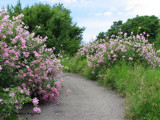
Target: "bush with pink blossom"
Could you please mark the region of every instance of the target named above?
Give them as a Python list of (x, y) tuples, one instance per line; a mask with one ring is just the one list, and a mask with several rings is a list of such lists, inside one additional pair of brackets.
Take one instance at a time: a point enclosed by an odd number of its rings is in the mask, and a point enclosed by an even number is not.
[[(26, 25), (21, 20), (23, 16), (23, 14), (21, 14), (16, 17), (10, 18), (10, 17), (3, 8), (0, 14), (0, 87), (2, 88), (6, 88), (17, 87), (22, 90), (28, 90), (30, 94), (30, 98), (34, 98), (36, 97), (40, 101), (42, 102), (56, 100), (58, 104), (59, 102), (59, 93), (61, 88), (61, 84), (57, 79), (58, 74), (62, 72), (62, 67), (59, 58), (58, 60), (52, 51), (56, 48), (52, 48), (48, 49), (44, 43), (47, 39), (47, 37), (43, 38), (39, 36), (38, 37), (34, 37), (34, 33), (29, 33), (27, 30), (28, 26), (24, 26)], [(40, 112), (40, 109), (37, 108), (35, 111)], [(0, 98), (1, 100), (1, 95)]]
[[(97, 76), (99, 70), (103, 67), (113, 67), (117, 62), (124, 61), (128, 63), (129, 64), (138, 63), (142, 64), (146, 67), (153, 67), (151, 68), (159, 67), (160, 59), (159, 55), (159, 51), (155, 51), (152, 44), (149, 44), (143, 34), (142, 34), (135, 36), (125, 37), (128, 35), (124, 34), (123, 38), (122, 35), (118, 36), (116, 36), (112, 35), (111, 38), (107, 37), (105, 38), (107, 39), (101, 39), (101, 40), (90, 43), (82, 48), (81, 48), (77, 54), (77, 59), (81, 59), (87, 58), (87, 63), (89, 68), (90, 66), (91, 73), (93, 73), (93, 77)], [(95, 76), (94, 74), (95, 72)]]
[(136, 36), (133, 35), (128, 38), (125, 33), (123, 37), (120, 31), (120, 36), (116, 36), (112, 35), (111, 38), (107, 37), (98, 41), (91, 42), (80, 49), (79, 50), (76, 56), (71, 59), (67, 61), (65, 58), (65, 62), (61, 62), (70, 69), (67, 71), (75, 72), (93, 80), (97, 80), (98, 83), (105, 86), (115, 90), (125, 97), (125, 117), (129, 119), (138, 120), (147, 119), (154, 120), (158, 120), (160, 117), (159, 112), (160, 114), (159, 103), (160, 99), (159, 95), (160, 85), (159, 81), (160, 69), (160, 50), (156, 50), (152, 47), (153, 45), (148, 43), (145, 37), (145, 34), (141, 34)]
[(29, 90), (17, 88), (8, 88), (1, 90), (0, 95), (1, 99), (0, 97), (0, 119), (7, 120), (18, 120), (18, 118), (19, 118), (17, 114), (19, 113), (23, 106), (23, 104), (27, 103), (32, 101), (32, 100), (29, 96)]

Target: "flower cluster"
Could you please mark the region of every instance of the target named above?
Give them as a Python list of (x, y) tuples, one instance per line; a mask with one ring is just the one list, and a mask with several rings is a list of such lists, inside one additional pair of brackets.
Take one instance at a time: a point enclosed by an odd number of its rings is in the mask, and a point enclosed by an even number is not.
[(116, 62), (121, 61), (132, 62), (132, 61), (145, 64), (145, 65), (153, 67), (153, 68), (158, 67), (160, 62), (159, 51), (156, 52), (153, 47), (153, 45), (148, 43), (148, 40), (145, 39), (144, 34), (140, 34), (140, 35), (127, 37), (126, 33), (125, 32), (124, 36), (125, 37), (112, 35), (111, 38), (107, 37), (105, 38), (107, 39), (102, 39), (98, 41), (95, 41), (86, 45), (78, 51), (77, 55), (82, 58), (82, 57), (86, 57), (87, 59), (88, 66), (94, 70), (92, 71), (94, 74), (94, 71), (97, 67), (104, 66), (104, 65), (108, 67), (114, 65)]
[(41, 109), (38, 107), (39, 101), (36, 97), (33, 99), (32, 98), (32, 103), (33, 103), (35, 107), (33, 109), (34, 112), (37, 113), (41, 113)]
[(0, 103), (0, 118), (4, 119), (4, 120), (8, 119), (12, 119), (13, 116), (15, 119), (19, 117), (15, 114), (18, 113), (22, 108), (24, 103), (32, 102), (30, 101), (32, 100), (29, 96), (29, 90), (18, 87), (14, 88), (9, 88), (3, 89), (3, 93), (0, 93), (0, 98), (1, 96)]
[[(47, 39), (47, 37), (43, 38), (39, 36), (35, 37), (34, 38), (34, 33), (29, 33), (29, 31), (27, 31), (28, 27), (21, 20), (21, 18), (25, 15), (21, 14), (11, 19), (9, 15), (8, 15), (3, 8), (1, 12), (0, 12), (0, 77), (1, 75), (0, 82), (0, 87), (7, 88), (5, 87), (16, 86), (20, 91), (20, 93), (24, 93), (24, 90), (28, 90), (26, 94), (30, 96), (30, 98), (34, 98), (33, 100), (34, 106), (37, 102), (39, 98), (40, 101), (48, 101), (57, 100), (58, 103), (59, 101), (59, 94), (61, 87), (61, 83), (58, 81), (56, 81), (58, 74), (62, 72), (62, 67), (59, 59), (57, 59), (53, 52), (54, 48), (46, 48), (45, 42)], [(41, 110), (36, 106), (34, 109), (39, 114)], [(10, 97), (14, 97), (17, 93), (10, 93), (9, 95)], [(4, 100), (0, 98), (1, 102), (2, 101)], [(36, 96), (37, 100), (34, 100)]]

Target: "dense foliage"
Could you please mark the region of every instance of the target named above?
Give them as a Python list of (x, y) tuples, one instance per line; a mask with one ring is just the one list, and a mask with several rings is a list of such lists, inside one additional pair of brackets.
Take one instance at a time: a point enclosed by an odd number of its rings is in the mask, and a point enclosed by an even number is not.
[[(144, 30), (147, 35), (148, 33), (148, 38), (150, 43), (152, 43), (156, 42), (156, 39), (158, 35), (158, 33), (160, 26), (158, 17), (157, 17), (153, 15), (151, 16), (136, 16), (135, 18), (129, 19), (124, 23), (123, 24), (121, 20), (113, 22), (113, 24), (110, 29), (106, 32), (102, 32), (97, 36), (97, 39), (103, 39), (103, 36), (105, 33), (108, 36), (116, 35), (117, 36), (120, 31), (120, 28), (123, 33), (127, 33), (128, 36), (131, 36), (133, 32), (133, 35), (136, 35), (142, 33)], [(103, 35), (101, 34), (103, 33)]]
[[(0, 118), (4, 118), (8, 119), (13, 118), (18, 118), (16, 114), (23, 105), (23, 103), (31, 102), (32, 101), (34, 105), (34, 112), (38, 113), (42, 112), (38, 106), (39, 101), (48, 101), (55, 100), (59, 101), (58, 97), (61, 86), (60, 82), (55, 80), (57, 76), (61, 71), (62, 67), (59, 60), (55, 56), (53, 52), (54, 48), (56, 54), (63, 50), (71, 55), (73, 55), (78, 49), (82, 39), (82, 33), (85, 28), (80, 28), (72, 22), (72, 19), (70, 15), (70, 11), (60, 4), (57, 4), (53, 6), (40, 4), (36, 4), (30, 7), (29, 6), (22, 9), (19, 1), (16, 7), (8, 6), (8, 16), (3, 10), (0, 16), (0, 76), (0, 87), (4, 89), (0, 89)], [(160, 32), (159, 19), (155, 16), (138, 16), (132, 19), (128, 19), (124, 24), (121, 20), (114, 22), (110, 29), (106, 32), (102, 32), (97, 36), (97, 40), (81, 47), (75, 57), (71, 59), (65, 58), (67, 59), (62, 58), (62, 63), (68, 67), (63, 68), (64, 70), (79, 73), (93, 80), (97, 80), (101, 84), (116, 90), (122, 95), (126, 97), (126, 117), (135, 120), (158, 120), (160, 117), (160, 109), (159, 105), (160, 97), (160, 86), (159, 82), (160, 66), (160, 50), (158, 50), (160, 43)], [(18, 16), (10, 19), (9, 15), (14, 16)], [(28, 32), (32, 32), (36, 32), (31, 34)], [(158, 48), (156, 51), (154, 47)], [(24, 13), (19, 15), (20, 12)]]
[(160, 100), (159, 93), (160, 88), (159, 79), (160, 69), (159, 71), (160, 63), (160, 56), (159, 51), (155, 51), (152, 44), (150, 44), (143, 34), (127, 37), (127, 34), (123, 34), (120, 32), (118, 37), (112, 35), (111, 38), (105, 36), (105, 38), (95, 42), (90, 43), (86, 45), (78, 51), (77, 55), (71, 59), (62, 61), (62, 64), (68, 66), (69, 69), (65, 69), (63, 70), (74, 72), (80, 73), (80, 74), (85, 76), (90, 79), (96, 80), (101, 84), (105, 86), (110, 87), (118, 91), (122, 95), (126, 97), (126, 117), (130, 119), (137, 120), (144, 120), (149, 119), (156, 120), (160, 118), (159, 100)]
[(39, 37), (34, 37), (34, 33), (30, 33), (26, 28), (25, 23), (21, 19), (25, 16), (22, 14), (12, 18), (6, 13), (3, 8), (1, 13), (0, 11), (0, 118), (7, 120), (11, 118), (15, 118), (14, 120), (18, 119), (17, 115), (16, 113), (22, 108), (23, 104), (32, 101), (35, 106), (33, 109), (35, 113), (40, 113), (41, 109), (37, 106), (39, 102), (37, 101), (43, 101), (41, 102), (56, 100), (59, 104), (59, 94), (61, 87), (60, 82), (56, 80), (58, 75), (61, 71), (62, 67), (59, 59), (57, 59), (53, 52), (54, 48), (46, 48), (45, 42), (47, 39), (47, 37), (43, 38), (38, 36)]
[[(30, 26), (28, 30), (31, 32), (35, 31), (36, 29), (36, 36), (39, 35), (43, 37), (48, 36), (48, 38), (46, 42), (47, 47), (50, 48), (54, 47), (56, 48), (54, 52), (56, 54), (63, 51), (68, 54), (72, 55), (77, 52), (81, 43), (82, 37), (82, 33), (84, 30), (84, 28), (80, 28), (73, 22), (71, 17), (70, 14), (71, 13), (70, 10), (66, 9), (62, 4), (56, 4), (52, 6), (51, 6), (48, 4), (36, 4), (30, 7), (29, 6), (25, 7), (22, 11), (20, 2), (18, 2), (18, 3), (15, 7), (11, 6), (10, 8), (8, 5), (8, 9), (9, 15), (16, 15), (16, 13), (21, 13), (21, 11), (24, 15), (23, 21), (26, 25)], [(39, 29), (37, 31), (37, 28), (41, 28)]]

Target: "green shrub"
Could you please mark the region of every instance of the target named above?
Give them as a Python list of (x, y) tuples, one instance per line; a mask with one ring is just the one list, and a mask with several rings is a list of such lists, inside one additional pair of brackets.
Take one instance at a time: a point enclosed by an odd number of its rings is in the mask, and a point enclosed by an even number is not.
[(32, 102), (32, 100), (29, 96), (25, 95), (29, 93), (26, 93), (30, 91), (26, 90), (15, 88), (7, 88), (3, 90), (1, 88), (0, 93), (0, 118), (3, 120), (17, 120), (20, 118), (16, 115), (20, 112), (20, 110), (23, 106), (23, 104), (27, 103)]

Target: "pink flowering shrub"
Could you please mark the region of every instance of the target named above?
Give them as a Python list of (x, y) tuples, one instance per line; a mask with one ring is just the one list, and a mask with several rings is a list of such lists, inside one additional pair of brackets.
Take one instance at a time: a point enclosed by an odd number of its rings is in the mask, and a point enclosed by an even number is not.
[[(57, 59), (53, 52), (54, 48), (47, 49), (45, 44), (43, 43), (46, 41), (47, 37), (43, 38), (39, 36), (38, 37), (34, 37), (34, 33), (29, 33), (27, 30), (28, 26), (24, 26), (26, 25), (20, 20), (23, 16), (23, 14), (21, 14), (16, 17), (10, 18), (10, 16), (6, 13), (4, 9), (0, 12), (0, 86), (1, 88), (12, 87), (17, 87), (19, 88), (21, 93), (25, 92), (22, 90), (28, 90), (27, 94), (32, 98), (37, 98), (38, 100), (43, 102), (48, 101), (56, 100), (58, 104), (59, 102), (59, 94), (61, 87), (61, 83), (58, 81), (56, 81), (58, 74), (62, 72), (62, 67), (59, 59)], [(37, 105), (34, 107), (38, 107), (34, 109), (37, 113), (41, 112)], [(9, 95), (10, 97), (14, 97), (16, 93), (10, 93)], [(1, 100), (1, 95), (0, 98)]]
[(137, 62), (146, 66), (150, 66), (154, 68), (157, 67), (159, 67), (160, 60), (159, 55), (159, 51), (156, 52), (152, 46), (152, 44), (150, 44), (149, 45), (148, 40), (146, 40), (143, 34), (137, 35), (138, 36), (125, 37), (128, 35), (124, 34), (124, 37), (120, 36), (114, 36), (113, 34), (109, 40), (109, 37), (106, 37), (106, 40), (104, 39), (90, 43), (82, 48), (80, 49), (79, 50), (77, 54), (77, 58), (87, 58), (87, 63), (90, 68), (91, 68), (91, 72), (92, 74), (96, 73), (103, 67), (111, 67), (117, 63), (117, 62), (124, 61), (128, 63), (128, 64)]
[(29, 96), (28, 91), (29, 93), (29, 90), (16, 88), (8, 88), (4, 89), (4, 90), (0, 92), (0, 98), (1, 96), (0, 103), (0, 119), (7, 120), (12, 120), (10, 119), (17, 120), (18, 120), (17, 112), (18, 114), (22, 108), (24, 103), (27, 103), (32, 101), (32, 100)]

